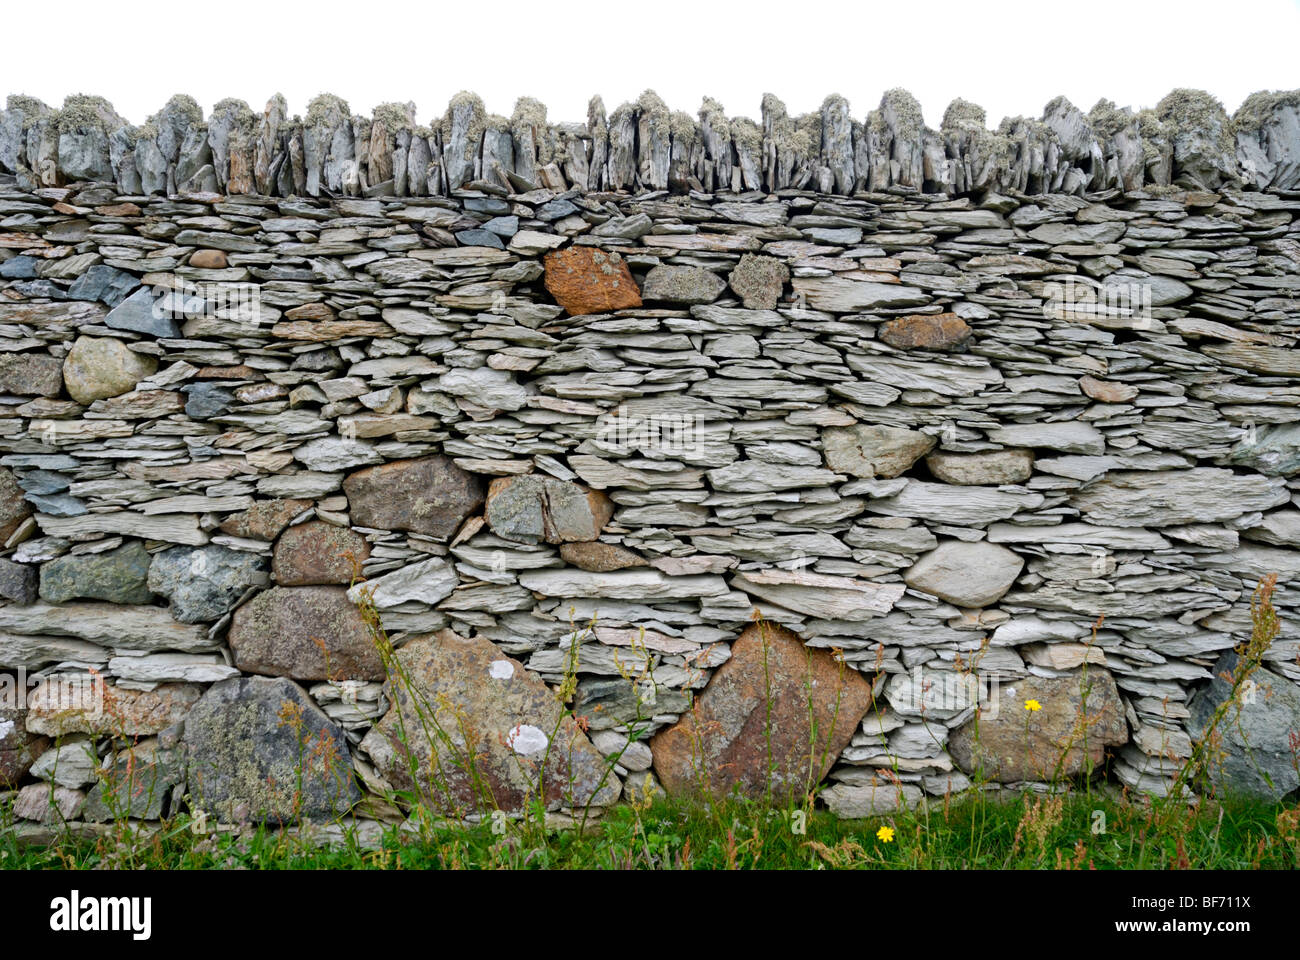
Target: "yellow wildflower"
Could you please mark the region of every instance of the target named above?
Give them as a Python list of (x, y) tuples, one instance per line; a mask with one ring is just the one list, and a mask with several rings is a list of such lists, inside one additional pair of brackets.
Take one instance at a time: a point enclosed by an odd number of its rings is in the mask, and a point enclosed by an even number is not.
[(884, 843), (889, 843), (893, 841), (895, 832), (893, 828), (886, 826), (881, 826), (876, 835), (879, 840)]
[(1025, 701), (1024, 706), (1027, 711), (1036, 712), (1042, 709), (1041, 703), (1036, 699), (1029, 699)]

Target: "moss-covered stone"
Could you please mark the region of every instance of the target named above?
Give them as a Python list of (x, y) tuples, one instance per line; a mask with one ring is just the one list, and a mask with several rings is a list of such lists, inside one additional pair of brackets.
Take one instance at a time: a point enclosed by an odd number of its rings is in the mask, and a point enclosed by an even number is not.
[(941, 131), (946, 132), (959, 129), (970, 129), (975, 127), (986, 129), (987, 116), (985, 109), (977, 104), (956, 97), (946, 108), (941, 124)]
[(1251, 132), (1256, 131), (1269, 122), (1280, 108), (1289, 107), (1300, 109), (1300, 89), (1289, 91), (1259, 91), (1251, 94), (1241, 105), (1231, 118), (1234, 131)]
[(102, 97), (82, 94), (75, 94), (65, 98), (64, 104), (58, 115), (58, 129), (60, 133), (82, 132), (92, 130), (108, 133), (125, 123), (107, 100)]
[(351, 113), (350, 108), (346, 100), (333, 94), (323, 93), (309, 101), (306, 119), (307, 126), (334, 126), (349, 117)]

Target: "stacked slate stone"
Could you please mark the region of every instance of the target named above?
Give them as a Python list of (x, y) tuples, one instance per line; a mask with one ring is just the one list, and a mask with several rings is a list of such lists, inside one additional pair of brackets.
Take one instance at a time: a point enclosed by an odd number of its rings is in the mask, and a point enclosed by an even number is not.
[[(36, 681), (21, 703), (0, 703), (0, 781), (20, 818), (109, 820), (123, 811), (111, 772), (147, 770), (150, 786), (126, 812), (152, 820), (186, 806), (232, 822), (393, 814), (376, 796), (413, 790), (444, 811), (474, 811), (484, 782), (500, 806), (516, 809), (539, 784), (551, 809), (609, 805), (627, 792), (827, 787), (820, 796), (840, 816), (859, 816), (982, 784), (1031, 785), (1099, 770), (1139, 792), (1167, 792), (1218, 701), (1260, 577), (1276, 572), (1282, 630), (1255, 679), (1264, 689), (1225, 737), (1225, 784), (1281, 797), (1299, 787), (1286, 736), (1300, 727), (1295, 475), (1300, 469), (1300, 144), (1295, 95), (1256, 95), (1233, 122), (1181, 91), (1150, 116), (1052, 101), (1044, 117), (986, 132), (978, 108), (955, 103), (936, 136), (897, 90), (860, 126), (837, 97), (817, 117), (792, 119), (768, 97), (761, 128), (706, 104), (698, 126), (654, 98), (557, 128), (528, 100), (509, 122), (458, 96), (438, 130), (416, 132), (409, 104), (361, 122), (336, 98), (318, 98), (304, 124), (223, 101), (206, 125), (181, 97), (129, 138), (108, 106), (83, 98), (56, 115), (16, 97), (1, 122), (0, 269), (0, 688)], [(449, 759), (452, 742), (421, 729), (421, 701), (481, 759), (480, 781), (412, 777)], [(104, 710), (68, 706), (89, 681), (106, 685)], [(576, 670), (573, 724), (552, 692)], [(314, 766), (296, 790), (305, 739)]]
[(1253, 93), (1230, 118), (1216, 99), (1199, 90), (1175, 89), (1153, 109), (1133, 110), (1102, 99), (1086, 115), (1062, 96), (1048, 103), (1041, 118), (1005, 118), (995, 131), (987, 128), (984, 109), (959, 98), (950, 104), (937, 131), (925, 125), (920, 106), (908, 91), (893, 88), (859, 121), (844, 96), (830, 95), (817, 112), (791, 117), (782, 101), (769, 93), (762, 98), (760, 121), (727, 117), (720, 104), (706, 96), (695, 116), (671, 110), (652, 90), (607, 114), (600, 96), (591, 99), (586, 123), (549, 123), (544, 104), (521, 97), (510, 118), (487, 113), (479, 96), (460, 92), (433, 126), (417, 125), (415, 103), (380, 105), (366, 118), (337, 96), (323, 94), (309, 103), (306, 118), (289, 114), (285, 99), (277, 93), (258, 116), (243, 100), (220, 100), (207, 120), (192, 97), (177, 94), (141, 127), (126, 122), (101, 96), (72, 95), (58, 111), (29, 96), (10, 96), (0, 115), (0, 171), (12, 173), (26, 192), (83, 181), (114, 182), (122, 194), (168, 195), (213, 193), (286, 197), (448, 197), (471, 182), (484, 181), (518, 194), (534, 190), (721, 192), (798, 189), (845, 196), (865, 191), (944, 193), (1001, 192), (1084, 194), (1191, 182), (1208, 190), (1233, 180), (1253, 189), (1294, 189), (1300, 181), (1300, 92)]

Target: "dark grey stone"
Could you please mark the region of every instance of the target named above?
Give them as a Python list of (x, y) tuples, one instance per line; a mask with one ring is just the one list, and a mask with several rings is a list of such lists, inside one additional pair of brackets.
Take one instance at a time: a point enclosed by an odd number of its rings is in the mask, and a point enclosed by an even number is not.
[(186, 414), (195, 419), (205, 419), (225, 413), (235, 401), (234, 393), (224, 388), (211, 383), (198, 383), (185, 386), (183, 390), (187, 395), (185, 410)]
[(122, 819), (158, 821), (166, 813), (173, 787), (183, 780), (184, 766), (180, 751), (176, 749), (161, 749), (158, 740), (150, 739), (119, 753), (103, 774), (103, 778), (90, 789), (82, 813), (82, 818), (93, 823)]
[[(1228, 707), (1215, 732), (1216, 742), (1208, 747), (1207, 773), (1212, 783), (1223, 793), (1247, 794), (1278, 801), (1300, 787), (1300, 775), (1290, 737), (1300, 728), (1300, 686), (1262, 667), (1253, 671), (1238, 696), (1238, 701)], [(1188, 732), (1196, 741), (1204, 738), (1215, 710), (1230, 697), (1231, 687), (1224, 675), (1234, 675), (1239, 663), (1237, 652), (1229, 650), (1221, 656), (1214, 667), (1214, 678), (1208, 686), (1193, 697), (1189, 704)]]
[(80, 516), (87, 512), (84, 502), (79, 498), (64, 494), (44, 495), (32, 493), (27, 493), (25, 498), (35, 510), (52, 516), (63, 517)]
[(38, 575), (36, 566), (18, 563), (5, 559), (0, 559), (0, 600), (22, 605), (34, 603), (38, 594)]
[(113, 550), (97, 554), (66, 555), (47, 562), (41, 566), (39, 594), (48, 603), (61, 603), (78, 598), (126, 604), (146, 604), (154, 598), (147, 584), (150, 562), (150, 556), (141, 541), (131, 541)]
[(66, 300), (67, 296), (65, 291), (51, 280), (39, 279), (15, 284), (10, 288), (26, 297), (36, 299), (41, 298), (57, 300)]
[(499, 235), (484, 229), (471, 229), (457, 232), (455, 236), (459, 243), (466, 246), (478, 246), (493, 247), (499, 249), (504, 249), (504, 245)]
[(55, 494), (67, 490), (71, 482), (69, 478), (60, 473), (40, 469), (25, 471), (14, 471), (18, 484), (26, 493), (41, 495)]
[(323, 349), (321, 350), (313, 350), (299, 355), (292, 364), (292, 369), (317, 372), (338, 369), (343, 365), (341, 359), (333, 349)]
[(578, 684), (575, 711), (578, 717), (586, 716), (589, 730), (609, 729), (649, 715), (683, 714), (690, 706), (690, 696), (688, 692), (659, 687), (655, 689), (653, 702), (646, 701), (651, 695), (648, 683), (639, 687), (630, 680), (616, 678), (608, 679), (584, 680)]
[(170, 598), (173, 618), (183, 623), (196, 623), (217, 620), (231, 609), (249, 587), (267, 583), (267, 560), (260, 556), (214, 545), (199, 548), (179, 546), (162, 551), (153, 557), (148, 574), (148, 586), (153, 592)]
[(482, 224), (482, 229), (504, 237), (512, 237), (519, 231), (519, 217), (511, 215), (507, 216), (496, 217)]
[(464, 200), (464, 209), (468, 211), (486, 213), (494, 215), (502, 215), (510, 213), (510, 204), (503, 199), (491, 197), (472, 197)]
[(72, 283), (67, 292), (68, 299), (91, 301), (100, 301), (115, 308), (124, 301), (129, 293), (140, 285), (139, 279), (131, 274), (104, 264), (97, 264), (89, 269)]
[(537, 209), (535, 214), (538, 219), (549, 222), (574, 214), (578, 213), (578, 209), (572, 202), (562, 199), (555, 199), (543, 204)]
[(104, 319), (105, 325), (112, 328), (132, 331), (156, 337), (175, 338), (180, 337), (180, 328), (171, 315), (155, 297), (151, 288), (141, 288), (114, 307)]
[(29, 256), (21, 255), (0, 263), (0, 278), (11, 279), (35, 279), (38, 262), (35, 258)]

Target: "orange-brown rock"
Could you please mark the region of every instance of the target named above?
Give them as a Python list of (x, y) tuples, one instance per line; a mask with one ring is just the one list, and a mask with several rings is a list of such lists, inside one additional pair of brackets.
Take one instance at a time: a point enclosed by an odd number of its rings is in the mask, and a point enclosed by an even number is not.
[(163, 684), (151, 690), (136, 690), (85, 678), (56, 676), (44, 680), (29, 694), (26, 727), (29, 732), (58, 736), (82, 733), (127, 737), (155, 735), (182, 720), (204, 691), (196, 684)]
[(369, 545), (364, 537), (348, 528), (318, 520), (313, 520), (289, 528), (282, 533), (276, 543), (273, 555), (273, 570), (276, 582), (282, 586), (299, 586), (333, 584), (350, 584), (355, 574), (359, 573), (361, 564), (369, 557)]
[(128, 201), (116, 204), (100, 206), (95, 207), (94, 211), (97, 215), (113, 217), (137, 217), (141, 215), (142, 211), (140, 207), (136, 204)]
[(1086, 375), (1080, 378), (1079, 385), (1086, 396), (1105, 403), (1125, 403), (1135, 398), (1140, 392), (1139, 388), (1133, 385), (1116, 383), (1100, 380)]
[(895, 318), (882, 325), (879, 332), (880, 339), (898, 349), (950, 350), (966, 342), (973, 332), (968, 324), (953, 312), (932, 315), (915, 314)]
[(241, 364), (232, 366), (209, 366), (201, 367), (195, 375), (195, 379), (246, 380), (254, 380), (263, 378), (263, 374), (250, 366)]
[(560, 555), (565, 562), (590, 572), (610, 572), (631, 567), (646, 565), (646, 560), (631, 551), (616, 545), (593, 541), (585, 542), (564, 543), (560, 547)]
[(189, 265), (196, 268), (209, 269), (219, 269), (227, 267), (228, 261), (226, 254), (221, 250), (200, 249), (190, 257)]
[(800, 796), (821, 780), (850, 741), (872, 702), (871, 684), (853, 668), (836, 661), (829, 652), (808, 648), (790, 631), (775, 624), (763, 623), (749, 626), (732, 645), (731, 658), (717, 670), (692, 711), (651, 739), (655, 771), (664, 788), (673, 795), (706, 792), (721, 797), (734, 789), (749, 797), (764, 797), (770, 782), (772, 797)]
[(308, 303), (286, 310), (284, 316), (289, 320), (334, 320), (336, 315), (332, 308), (323, 303)]
[(642, 306), (640, 292), (625, 262), (617, 252), (607, 252), (591, 247), (572, 247), (548, 253), (544, 259), (546, 288), (560, 305), (571, 315), (598, 313)]
[(273, 499), (257, 501), (251, 508), (228, 518), (219, 526), (221, 531), (232, 536), (273, 541), (293, 518), (311, 506), (311, 501), (299, 499)]

